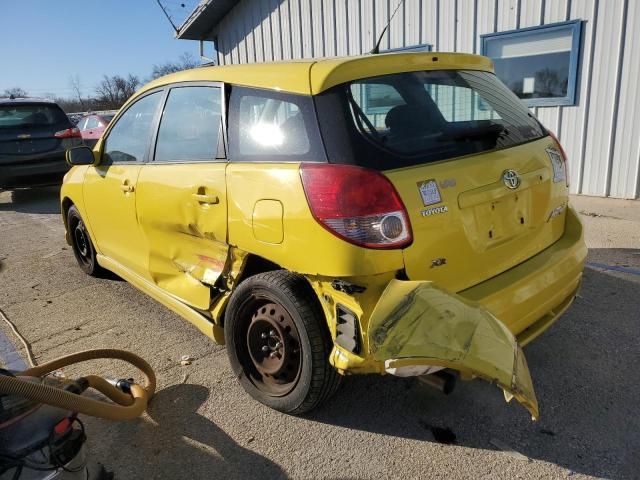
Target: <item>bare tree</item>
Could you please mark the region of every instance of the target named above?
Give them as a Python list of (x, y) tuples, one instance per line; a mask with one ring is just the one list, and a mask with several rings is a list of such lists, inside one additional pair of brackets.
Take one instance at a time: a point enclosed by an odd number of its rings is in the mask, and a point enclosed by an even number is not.
[(118, 75), (110, 76), (104, 75), (102, 80), (96, 88), (96, 96), (95, 100), (97, 108), (106, 109), (119, 109), (129, 97), (135, 93), (141, 82), (137, 76), (129, 74), (126, 78)]
[(19, 87), (12, 87), (14, 88), (5, 89), (3, 93), (2, 97), (10, 97), (12, 96), (16, 98), (24, 97), (28, 97), (28, 92), (25, 90)]
[(75, 98), (79, 104), (82, 111), (87, 111), (86, 103), (82, 96), (82, 92), (80, 78), (78, 74), (70, 76), (69, 81), (71, 88), (74, 92)]
[(197, 67), (199, 64), (197, 60), (195, 60), (191, 54), (184, 52), (177, 61), (160, 64), (154, 64), (153, 67), (150, 79), (155, 79), (162, 76), (180, 71)]

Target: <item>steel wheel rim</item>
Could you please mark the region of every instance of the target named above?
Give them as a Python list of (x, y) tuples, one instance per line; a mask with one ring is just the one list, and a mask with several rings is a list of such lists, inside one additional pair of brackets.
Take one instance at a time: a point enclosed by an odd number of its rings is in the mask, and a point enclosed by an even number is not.
[(82, 221), (79, 221), (76, 225), (74, 229), (74, 243), (75, 247), (78, 257), (84, 265), (89, 265), (91, 262), (91, 249), (88, 237)]
[(302, 370), (302, 361), (300, 337), (292, 317), (283, 306), (268, 299), (256, 299), (248, 305), (246, 318), (247, 322), (243, 333), (248, 355), (244, 362), (244, 366), (252, 383), (261, 391), (271, 396), (283, 396), (289, 393), (295, 388)]

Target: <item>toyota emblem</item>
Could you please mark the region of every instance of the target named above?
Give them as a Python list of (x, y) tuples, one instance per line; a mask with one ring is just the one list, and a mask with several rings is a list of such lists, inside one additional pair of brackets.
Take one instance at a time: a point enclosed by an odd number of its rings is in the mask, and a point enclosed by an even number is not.
[(521, 180), (519, 176), (516, 171), (512, 170), (505, 170), (502, 175), (503, 181), (507, 188), (511, 189), (515, 189), (519, 187), (521, 183)]

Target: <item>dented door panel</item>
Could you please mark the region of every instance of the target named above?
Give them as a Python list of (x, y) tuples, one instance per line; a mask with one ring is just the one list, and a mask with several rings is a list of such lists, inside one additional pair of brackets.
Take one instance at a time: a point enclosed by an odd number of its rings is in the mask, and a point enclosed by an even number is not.
[[(402, 374), (402, 370), (417, 374), (426, 373), (428, 367), (444, 367), (482, 378), (501, 387), (508, 401), (513, 396), (529, 411), (534, 419), (538, 418), (538, 405), (525, 357), (515, 338), (506, 326), (485, 309), (437, 287), (430, 282), (392, 280), (383, 293), (370, 318), (368, 328), (369, 352), (378, 362), (383, 362), (388, 373)], [(424, 373), (418, 367), (425, 366)]]
[(204, 310), (209, 309), (211, 301), (211, 290), (224, 268), (228, 256), (225, 174), (226, 162), (188, 163), (150, 163), (138, 181), (138, 215), (148, 246), (148, 269), (151, 280), (159, 287), (191, 306)]

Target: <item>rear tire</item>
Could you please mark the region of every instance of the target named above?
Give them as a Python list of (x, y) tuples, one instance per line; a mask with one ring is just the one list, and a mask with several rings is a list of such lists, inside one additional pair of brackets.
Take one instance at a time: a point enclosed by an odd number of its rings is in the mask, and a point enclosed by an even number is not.
[(72, 204), (67, 213), (67, 226), (70, 237), (74, 255), (81, 269), (90, 276), (99, 277), (105, 276), (106, 272), (97, 262), (95, 249), (84, 223), (77, 208)]
[(313, 290), (304, 277), (284, 270), (278, 270), (255, 275), (242, 282), (233, 293), (225, 314), (225, 337), (229, 359), (233, 370), (246, 392), (261, 403), (281, 412), (297, 415), (311, 411), (331, 396), (339, 387), (341, 377), (328, 361), (332, 345), (324, 315)]

